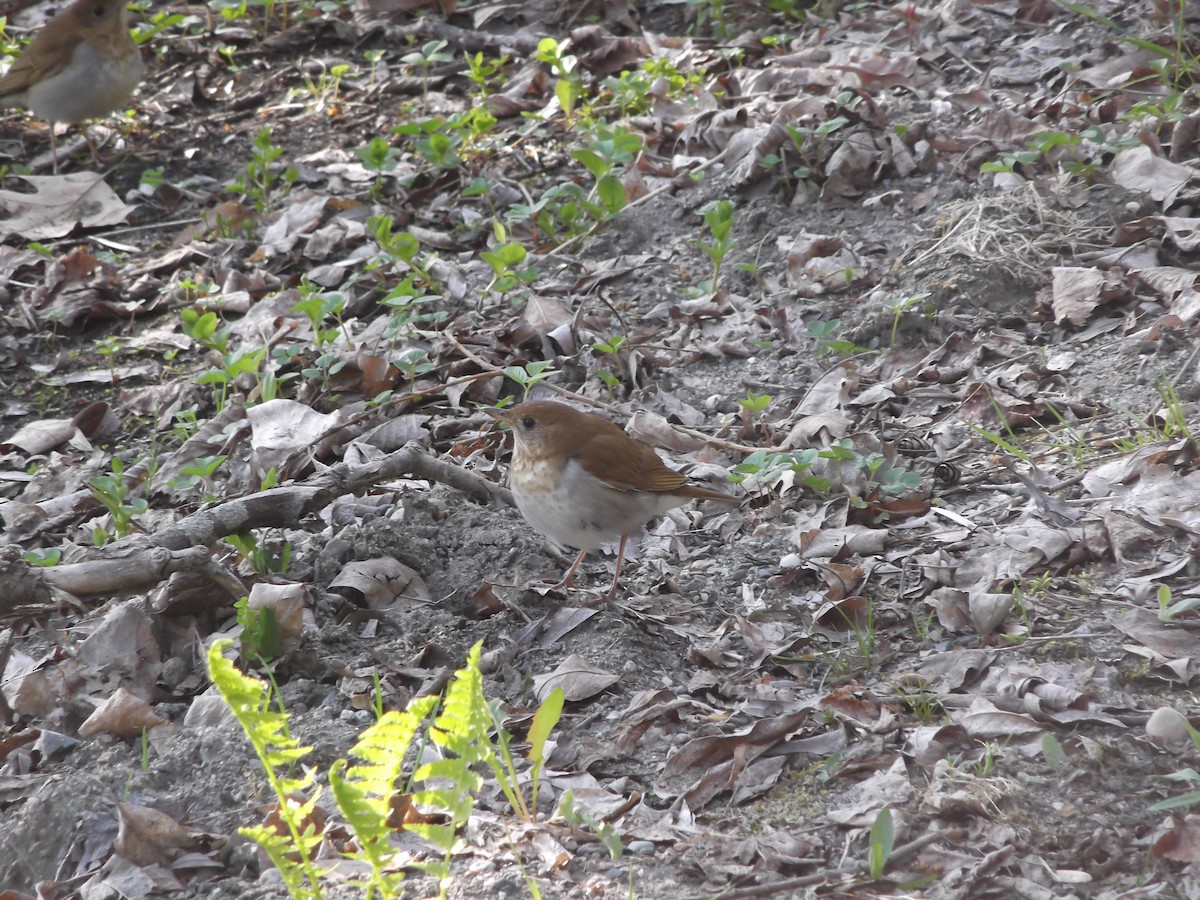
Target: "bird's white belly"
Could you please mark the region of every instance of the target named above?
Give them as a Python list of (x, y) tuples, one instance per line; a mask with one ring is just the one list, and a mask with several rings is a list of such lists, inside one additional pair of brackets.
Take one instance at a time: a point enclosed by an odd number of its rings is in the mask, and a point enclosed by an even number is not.
[(117, 64), (100, 56), (86, 43), (81, 43), (76, 49), (73, 62), (57, 74), (33, 84), (27, 89), (24, 100), (27, 107), (41, 118), (54, 122), (72, 123), (108, 115), (127, 101), (142, 79), (144, 68), (139, 51), (134, 51), (135, 57)]
[[(513, 470), (510, 485), (516, 503), (523, 516), (534, 528), (557, 542), (585, 551), (591, 551), (636, 531), (656, 515), (687, 502), (685, 498), (614, 490), (589, 474), (571, 460), (559, 474), (542, 462), (524, 466), (520, 472)], [(552, 489), (544, 486), (554, 482)]]

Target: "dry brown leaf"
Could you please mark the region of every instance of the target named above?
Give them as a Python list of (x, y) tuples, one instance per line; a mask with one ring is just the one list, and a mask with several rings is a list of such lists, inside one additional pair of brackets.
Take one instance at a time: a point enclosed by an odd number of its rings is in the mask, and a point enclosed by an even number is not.
[(149, 703), (141, 698), (120, 687), (83, 722), (78, 731), (81, 736), (87, 737), (106, 732), (125, 739), (136, 737), (146, 730), (166, 724), (169, 720), (159, 717), (153, 713)]
[(1200, 860), (1200, 815), (1188, 814), (1173, 821), (1171, 829), (1155, 841), (1151, 849), (1152, 855), (1192, 865)]
[(16, 234), (27, 240), (41, 241), (65, 236), (77, 227), (98, 228), (124, 222), (134, 208), (124, 204), (98, 173), (80, 172), (64, 175), (46, 176), (14, 175), (34, 188), (31, 194), (0, 190), (0, 207), (7, 215), (0, 223), (0, 229), (5, 235)]
[(619, 680), (619, 676), (592, 664), (581, 656), (573, 654), (562, 661), (554, 671), (534, 678), (535, 695), (539, 702), (543, 700), (557, 687), (562, 687), (565, 700), (573, 702), (588, 699), (602, 692)]
[(163, 812), (150, 808), (123, 803), (117, 803), (119, 830), (114, 846), (115, 850), (128, 861), (140, 866), (167, 863), (176, 852), (189, 844), (188, 831), (174, 819)]
[(359, 607), (375, 610), (391, 609), (399, 605), (410, 606), (415, 603), (429, 603), (431, 595), (424, 581), (416, 571), (393, 557), (378, 557), (373, 559), (357, 561), (347, 564), (327, 588), (344, 596)]
[(1165, 208), (1170, 207), (1198, 173), (1193, 168), (1175, 163), (1156, 155), (1148, 146), (1140, 145), (1131, 149), (1123, 151), (1115, 157), (1109, 169), (1109, 176), (1114, 183), (1131, 190), (1147, 193)]
[(248, 609), (257, 611), (271, 610), (278, 625), (280, 646), (284, 651), (293, 649), (298, 645), (303, 627), (304, 611), (312, 605), (313, 599), (307, 585), (303, 583), (277, 584), (259, 582), (252, 585), (247, 604)]

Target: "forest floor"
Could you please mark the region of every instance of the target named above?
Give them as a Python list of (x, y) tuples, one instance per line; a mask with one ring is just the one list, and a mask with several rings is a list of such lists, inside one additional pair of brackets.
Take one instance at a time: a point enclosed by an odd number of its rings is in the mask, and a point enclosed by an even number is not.
[[(409, 896), (434, 896), (442, 862), (449, 897), (1199, 897), (1200, 818), (1187, 812), (1199, 752), (1190, 726), (1200, 651), (1197, 289), (1200, 237), (1194, 4), (1104, 3), (1084, 9), (1035, 0), (942, 4), (677, 2), (240, 5), (221, 0), (206, 7), (141, 7), (134, 15), (148, 70), (128, 113), (100, 125), (102, 171), (71, 133), (61, 176), (48, 175), (46, 124), (14, 114), (0, 131), (5, 239), (0, 249), (0, 879), (6, 897), (282, 896), (285, 879), (238, 829), (279, 820), (279, 805), (249, 740), (210, 686), (208, 650), (226, 636), (270, 683), (313, 784), (290, 786), (310, 800), (323, 892), (357, 897), (362, 838), (334, 801), (329, 772), (375, 721), (481, 679), (489, 736), (471, 750), (496, 755), (506, 733), (517, 773), (500, 778), (485, 762), (447, 782), (413, 775), (420, 762), (465, 760), (445, 704), (399, 770), (393, 809), (412, 786), (434, 791), (388, 823), (389, 867)], [(739, 505), (688, 504), (649, 524), (613, 605), (604, 604), (614, 558), (593, 553), (572, 590), (546, 591), (571, 558), (526, 526), (503, 490), (512, 440), (483, 410), (529, 397), (556, 399), (609, 417)], [(448, 856), (420, 831), (421, 821), (450, 826)], [(20, 13), (10, 38), (54, 10)]]

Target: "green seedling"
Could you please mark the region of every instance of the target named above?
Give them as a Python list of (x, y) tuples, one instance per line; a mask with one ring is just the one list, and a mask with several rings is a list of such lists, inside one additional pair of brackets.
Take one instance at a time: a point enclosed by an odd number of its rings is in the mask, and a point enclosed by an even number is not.
[(721, 265), (735, 243), (732, 238), (734, 206), (729, 200), (721, 200), (708, 203), (700, 209), (712, 240), (696, 240), (691, 243), (702, 250), (714, 265), (711, 278), (700, 283), (697, 290), (701, 293), (715, 293), (718, 289)]
[(1165, 584), (1160, 584), (1157, 593), (1160, 619), (1165, 622), (1169, 621), (1178, 616), (1200, 606), (1200, 598), (1192, 597), (1173, 603), (1171, 588)]
[(476, 176), (469, 181), (462, 191), (463, 198), (486, 197), (498, 186), (497, 183), (481, 176)]
[(114, 537), (121, 538), (128, 536), (133, 530), (135, 516), (143, 514), (148, 510), (148, 504), (145, 499), (132, 496), (124, 476), (124, 466), (120, 459), (114, 457), (111, 463), (112, 474), (97, 476), (88, 481), (91, 495), (109, 514), (112, 522), (112, 532), (99, 528), (93, 530), (93, 541), (96, 546), (102, 546)]
[[(1148, 808), (1153, 812), (1159, 812), (1188, 807), (1200, 804), (1200, 774), (1193, 768), (1189, 766), (1164, 776), (1168, 780), (1175, 781), (1196, 786), (1198, 788), (1184, 794), (1156, 803)], [(1200, 751), (1200, 731), (1194, 728), (1188, 720), (1181, 715), (1180, 720), (1192, 742), (1194, 748)]]
[(253, 571), (260, 575), (282, 574), (287, 572), (290, 566), (291, 550), (290, 542), (283, 540), (280, 551), (276, 552), (264, 542), (260, 542), (253, 533), (230, 534), (223, 539), (238, 552)]
[(1039, 154), (1031, 149), (1024, 151), (1011, 151), (1001, 153), (999, 160), (984, 162), (980, 167), (981, 173), (1015, 173), (1018, 166), (1033, 166), (1039, 161)]
[[(622, 336), (613, 336), (606, 340), (597, 342), (592, 350), (612, 357), (614, 366), (619, 370), (623, 370), (624, 366), (619, 354), (621, 350), (627, 343), (627, 339)], [(608, 369), (600, 368), (596, 373), (612, 395), (621, 385), (621, 378)]]
[(321, 381), (322, 391), (328, 391), (331, 386), (332, 379), (345, 368), (347, 360), (335, 353), (328, 352), (320, 355), (309, 365), (301, 369), (302, 377), (312, 380)]
[(280, 172), (276, 163), (283, 156), (284, 149), (273, 144), (270, 130), (265, 128), (258, 132), (252, 143), (251, 158), (245, 163), (243, 172), (239, 179), (230, 185), (230, 189), (238, 192), (251, 202), (260, 213), (269, 210), (277, 194), (287, 192), (300, 176), (294, 167), (287, 166)]
[(417, 378), (432, 371), (436, 368), (435, 364), (429, 361), (427, 351), (420, 349), (412, 348), (391, 359), (391, 363), (399, 369), (410, 382), (415, 382)]
[(385, 51), (381, 49), (369, 49), (363, 51), (363, 57), (367, 62), (369, 66), (369, 81), (370, 85), (375, 86), (377, 79), (378, 66), (384, 55)]
[(445, 52), (446, 41), (429, 41), (417, 49), (413, 50), (401, 56), (400, 60), (403, 64), (420, 70), (424, 92), (424, 101), (427, 107), (430, 100), (430, 84), (427, 83), (431, 68), (453, 61), (455, 57)]
[(49, 548), (45, 549), (37, 549), (26, 551), (22, 554), (23, 560), (30, 565), (37, 567), (41, 567), (46, 568), (55, 566), (61, 561), (62, 555), (62, 551), (57, 548)]
[(260, 378), (260, 370), (267, 353), (266, 346), (253, 350), (243, 349), (222, 354), (222, 368), (208, 370), (196, 379), (196, 384), (214, 384), (214, 403), (218, 412), (223, 410), (227, 401), (229, 386), (241, 375), (246, 374), (253, 375), (257, 382)]
[(988, 742), (984, 744), (984, 754), (975, 765), (974, 770), (977, 778), (985, 778), (989, 777), (994, 773), (997, 753), (995, 744)]
[(610, 823), (590, 815), (586, 809), (575, 800), (573, 791), (567, 789), (560, 801), (557, 814), (568, 824), (577, 829), (594, 833), (610, 854), (610, 858), (615, 861), (622, 857), (624, 850), (620, 836)]
[(884, 806), (876, 816), (871, 828), (868, 859), (868, 868), (872, 881), (879, 881), (894, 849), (894, 828), (889, 806)]
[(561, 718), (564, 702), (564, 696), (561, 688), (555, 687), (538, 707), (526, 737), (529, 747), (526, 757), (529, 763), (529, 798), (527, 802), (517, 769), (509, 735), (502, 726), (497, 710), (498, 704), (488, 704), (497, 738), (497, 749), (490, 763), (498, 783), (514, 811), (523, 822), (532, 823), (537, 822), (538, 799), (540, 778), (545, 762), (545, 744), (551, 732)]
[(458, 155), (457, 150), (462, 144), (462, 137), (457, 133), (441, 131), (437, 131), (423, 135), (416, 141), (416, 149), (419, 155), (440, 170), (448, 170), (455, 169), (463, 165), (463, 159)]
[(251, 608), (247, 597), (241, 597), (234, 605), (238, 625), (241, 629), (240, 642), (242, 659), (249, 664), (265, 667), (273, 661), (279, 658), (282, 652), (279, 621), (273, 609), (266, 607), (257, 609)]
[(166, 183), (164, 175), (164, 166), (150, 168), (144, 169), (141, 174), (139, 184), (139, 188), (145, 191), (152, 191), (157, 188), (162, 186)]
[(1066, 755), (1060, 742), (1050, 732), (1043, 735), (1041, 743), (1043, 756), (1050, 767), (1061, 772), (1066, 767), (1067, 762)]
[[(814, 126), (784, 126), (793, 148), (799, 157), (799, 165), (790, 171), (790, 179), (803, 181), (822, 171), (824, 165), (831, 153), (831, 137), (851, 123), (850, 115), (838, 114)], [(862, 97), (853, 91), (844, 91), (834, 98), (834, 108), (845, 113), (853, 113), (862, 101)], [(789, 174), (784, 170), (785, 178)], [(783, 150), (785, 154), (791, 151)]]
[(440, 291), (440, 285), (431, 273), (430, 269), (437, 261), (436, 254), (422, 254), (419, 240), (409, 232), (393, 232), (393, 217), (384, 215), (370, 217), (367, 221), (367, 227), (383, 253), (395, 263), (401, 263), (405, 270), (410, 270), (415, 274), (417, 283), (435, 292)]
[(805, 22), (810, 8), (810, 4), (801, 0), (767, 0), (767, 8), (774, 12), (782, 14), (785, 18), (799, 22)]
[(180, 491), (188, 491), (202, 484), (209, 488), (213, 476), (220, 467), (228, 459), (224, 454), (205, 457), (200, 457), (194, 463), (180, 468), (180, 475), (170, 481), (169, 486)]
[(482, 51), (474, 54), (468, 53), (464, 54), (468, 67), (467, 77), (478, 89), (480, 98), (486, 97), (490, 94), (499, 91), (503, 86), (503, 75), (504, 69), (509, 60), (509, 56), (502, 56), (495, 59), (485, 60)]
[(509, 366), (502, 369), (503, 375), (523, 387), (523, 400), (528, 398), (529, 393), (533, 386), (539, 382), (548, 378), (554, 371), (551, 361), (536, 361), (529, 363), (522, 367), (518, 366)]
[(1159, 59), (1147, 67), (1154, 75), (1139, 74), (1124, 86), (1131, 87), (1142, 81), (1159, 80), (1173, 92), (1183, 93), (1195, 84), (1199, 61), (1190, 46), (1191, 29), (1185, 15), (1185, 3), (1165, 3), (1163, 9), (1170, 17), (1171, 32), (1174, 42), (1170, 46), (1153, 42), (1129, 33), (1120, 24), (1091, 8), (1064, 0), (1057, 0), (1058, 5), (1103, 26), (1113, 33), (1118, 40), (1153, 54)]
[(693, 92), (703, 84), (703, 77), (699, 72), (683, 75), (671, 60), (661, 57), (643, 60), (639, 69), (632, 71), (623, 71), (618, 75), (605, 78), (601, 86), (617, 110), (620, 119), (642, 114), (650, 109), (655, 101), (657, 91), (665, 87), (663, 95), (667, 99), (676, 100), (684, 98), (689, 92)]
[(940, 707), (936, 696), (928, 691), (925, 682), (919, 682), (912, 691), (908, 690), (900, 684), (892, 684), (893, 688), (912, 712), (917, 721), (924, 725), (933, 725), (937, 720)]
[[(904, 470), (897, 467), (881, 471), (886, 458), (879, 454), (859, 454), (847, 439), (820, 450), (813, 448), (786, 453), (754, 452), (731, 470), (730, 480), (738, 484), (752, 478), (763, 488), (772, 489), (782, 486), (783, 491), (797, 483), (823, 496), (828, 496), (833, 486), (831, 479), (810, 472), (820, 460), (839, 467), (844, 464), (868, 472), (868, 483), (883, 496), (900, 498), (920, 489), (921, 479), (917, 473)], [(858, 506), (864, 502), (860, 498), (851, 498)]]
[(555, 97), (569, 122), (572, 119), (576, 105), (584, 93), (583, 83), (578, 64), (578, 59), (573, 55), (565, 53), (570, 38), (564, 38), (561, 42), (547, 36), (539, 42), (533, 58), (549, 66), (552, 75), (555, 79)]
[[(351, 345), (351, 339), (345, 328), (342, 317), (346, 303), (346, 295), (336, 292), (320, 292), (310, 283), (302, 279), (299, 290), (303, 299), (291, 308), (291, 312), (299, 312), (307, 317), (313, 330), (313, 344), (318, 348), (333, 344), (341, 332), (347, 345)], [(333, 319), (335, 323), (334, 327), (326, 328), (322, 327), (327, 319)]]
[[(894, 348), (896, 344), (896, 337), (900, 321), (904, 313), (922, 304), (932, 295), (928, 291), (901, 298), (889, 298), (884, 304), (884, 309), (892, 314), (893, 318), (890, 341), (890, 346)], [(932, 312), (931, 305), (925, 304), (924, 309), (927, 316)]]
[(409, 275), (390, 290), (380, 303), (391, 310), (389, 322), (384, 332), (384, 339), (391, 341), (406, 337), (412, 331), (421, 326), (437, 325), (448, 317), (448, 312), (440, 310), (422, 311), (422, 307), (437, 301), (438, 297), (427, 295), (424, 288), (415, 285), (415, 275)]
[(588, 233), (620, 213), (628, 202), (626, 190), (618, 175), (632, 164), (643, 147), (641, 138), (620, 127), (597, 129), (595, 140), (585, 149), (573, 151), (572, 155), (594, 176), (595, 182), (589, 190), (574, 181), (563, 182), (548, 189), (534, 205), (514, 204), (504, 216), (510, 222), (528, 222), (556, 242), (561, 230), (570, 238)]
[(794, 481), (826, 497), (831, 487), (829, 480), (809, 473), (811, 468), (818, 461), (820, 451), (814, 448), (786, 453), (769, 453), (765, 451), (756, 451), (748, 456), (731, 470), (730, 479), (734, 484), (740, 484), (751, 478), (764, 487), (770, 489), (782, 484), (786, 490)]
[(718, 41), (723, 42), (728, 40), (731, 36), (731, 24), (727, 18), (727, 9), (726, 0), (687, 0), (688, 5), (692, 7), (695, 12), (695, 25), (697, 33), (704, 34), (706, 29), (711, 29), (712, 36)]
[(383, 183), (383, 177), (396, 169), (399, 163), (399, 157), (395, 150), (384, 137), (377, 136), (367, 145), (358, 149), (355, 154), (360, 160), (366, 170), (373, 173), (375, 177), (371, 191), (371, 199), (376, 202), (382, 197)]
[(100, 340), (94, 345), (96, 351), (106, 362), (110, 371), (110, 376), (115, 383), (116, 377), (114, 369), (114, 364), (116, 358), (124, 347), (124, 343), (119, 336), (111, 335)]
[(197, 409), (195, 405), (175, 412), (172, 417), (174, 421), (170, 434), (172, 438), (181, 444), (198, 432), (200, 425), (197, 415)]
[(763, 413), (769, 406), (773, 398), (769, 395), (758, 395), (748, 390), (746, 396), (737, 401), (739, 405), (748, 416), (757, 416)]
[(322, 112), (337, 105), (341, 80), (352, 68), (347, 64), (338, 64), (327, 68), (323, 62), (316, 60), (312, 62), (319, 70), (316, 80), (301, 67), (301, 73), (305, 90), (313, 100), (313, 112)]
[(840, 320), (834, 319), (826, 321), (814, 321), (807, 323), (801, 335), (814, 341), (815, 345), (814, 352), (819, 357), (830, 355), (847, 356), (868, 351), (850, 341), (840, 339), (835, 336), (840, 326)]
[[(535, 280), (538, 273), (535, 268), (522, 268), (528, 256), (525, 246), (516, 242), (504, 242), (480, 254), (482, 259), (493, 269), (493, 278), (484, 292), (496, 292), (504, 295)], [(497, 234), (502, 241), (506, 232), (502, 224), (496, 223)]]

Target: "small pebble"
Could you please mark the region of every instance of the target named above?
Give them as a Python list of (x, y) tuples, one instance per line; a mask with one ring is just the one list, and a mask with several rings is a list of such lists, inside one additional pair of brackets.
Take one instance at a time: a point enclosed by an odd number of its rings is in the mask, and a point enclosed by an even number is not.
[(627, 852), (634, 855), (645, 856), (649, 856), (654, 854), (656, 849), (653, 842), (645, 840), (635, 840), (630, 842), (626, 847)]

